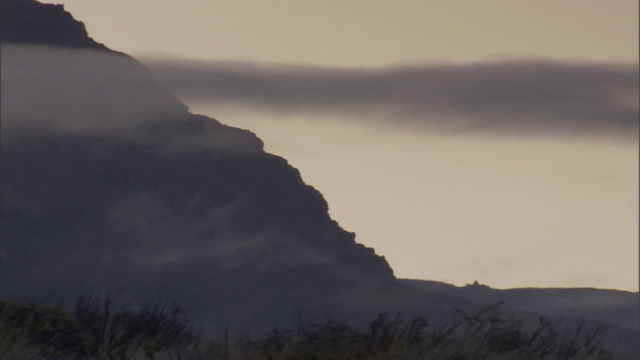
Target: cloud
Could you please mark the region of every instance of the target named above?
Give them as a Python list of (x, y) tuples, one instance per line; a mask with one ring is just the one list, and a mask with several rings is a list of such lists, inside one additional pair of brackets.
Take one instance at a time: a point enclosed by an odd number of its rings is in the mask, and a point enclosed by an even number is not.
[(262, 151), (262, 141), (250, 132), (222, 125), (207, 117), (189, 115), (187, 107), (156, 81), (150, 71), (134, 59), (124, 54), (90, 49), (73, 49), (33, 45), (3, 45), (1, 53), (1, 108), (2, 129), (1, 136), (3, 140), (36, 130), (83, 134), (108, 134), (153, 144), (166, 155), (205, 150), (222, 150), (248, 154)]
[(131, 57), (121, 54), (103, 51), (36, 46), (2, 45), (1, 58), (1, 83), (2, 105), (1, 109), (3, 132), (17, 128), (39, 128), (72, 131), (111, 131), (138, 126), (150, 119), (160, 117), (185, 116), (187, 107), (157, 83), (150, 72)]
[(188, 102), (206, 102), (214, 106), (235, 106), (280, 114), (336, 115), (365, 125), (376, 124), (447, 133), (476, 133), (502, 135), (609, 136), (637, 141), (639, 81), (638, 67), (634, 64), (579, 63), (544, 60), (518, 60), (457, 65), (445, 64), (432, 64), (364, 69), (341, 68), (238, 62), (210, 62), (162, 58), (147, 58), (142, 60), (173, 93)]

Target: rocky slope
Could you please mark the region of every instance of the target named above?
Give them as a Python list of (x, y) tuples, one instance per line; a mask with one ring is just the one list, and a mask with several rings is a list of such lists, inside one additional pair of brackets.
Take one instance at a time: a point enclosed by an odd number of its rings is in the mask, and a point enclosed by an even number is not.
[(1, 0), (2, 8), (0, 15), (2, 19), (2, 26), (0, 34), (0, 40), (4, 43), (43, 44), (79, 48), (89, 48), (105, 50), (105, 46), (96, 42), (88, 36), (83, 23), (77, 21), (66, 11), (62, 5), (51, 5), (41, 4), (31, 0)]
[(210, 118), (189, 113), (184, 105), (155, 82), (149, 71), (127, 55), (113, 52), (89, 38), (83, 26), (57, 5), (45, 5), (30, 1), (2, 1), (2, 230), (0, 295), (19, 299), (51, 295), (72, 297), (82, 292), (121, 288), (129, 297), (162, 296), (205, 306), (215, 306), (207, 299), (226, 292), (216, 306), (221, 307), (248, 302), (276, 307), (282, 314), (299, 294), (305, 299), (296, 303), (327, 308), (320, 294), (361, 285), (382, 286), (394, 278), (386, 260), (355, 241), (354, 235), (340, 228), (328, 215), (328, 206), (319, 192), (302, 182), (299, 172), (281, 158), (264, 152), (261, 141), (249, 131), (228, 127)]

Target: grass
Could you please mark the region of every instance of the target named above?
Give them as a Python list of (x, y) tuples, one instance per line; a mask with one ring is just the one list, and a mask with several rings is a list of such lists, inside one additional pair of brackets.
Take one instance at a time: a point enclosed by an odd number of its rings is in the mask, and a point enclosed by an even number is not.
[(77, 302), (75, 308), (72, 312), (59, 307), (36, 303), (18, 304), (0, 303), (0, 359), (129, 359), (134, 358), (155, 359), (159, 353), (178, 354), (184, 352), (197, 343), (199, 336), (192, 328), (185, 315), (179, 308), (161, 305), (150, 306), (134, 311), (122, 307), (114, 309), (114, 302), (109, 299), (82, 297)]
[(494, 316), (497, 304), (470, 315), (458, 309), (459, 319), (444, 326), (432, 326), (427, 319), (418, 316), (403, 321), (400, 315), (381, 314), (371, 321), (368, 328), (357, 328), (343, 321), (328, 320), (322, 323), (306, 323), (301, 321), (295, 329), (275, 329), (261, 336), (232, 336), (228, 331), (216, 338), (205, 338), (198, 333), (180, 307), (165, 305), (148, 306), (134, 310), (116, 306), (110, 298), (81, 297), (72, 311), (60, 307), (37, 303), (17, 304), (0, 302), (0, 359), (20, 360), (95, 359), (124, 360), (150, 359), (154, 360), (253, 359), (384, 359), (493, 359), (497, 360), (544, 359), (614, 359), (619, 358), (604, 351), (597, 343), (602, 329), (586, 330), (585, 322), (580, 322), (570, 334), (563, 334), (557, 326), (541, 317), (536, 330), (526, 332), (519, 321), (500, 319)]

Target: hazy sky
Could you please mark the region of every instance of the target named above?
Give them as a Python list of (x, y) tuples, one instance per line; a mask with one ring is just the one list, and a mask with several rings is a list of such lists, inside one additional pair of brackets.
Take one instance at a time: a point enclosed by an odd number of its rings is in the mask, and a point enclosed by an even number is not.
[(417, 1), (183, 0), (58, 0), (82, 22), (96, 41), (142, 58), (192, 110), (253, 131), (265, 141), (267, 151), (283, 156), (302, 172), (303, 178), (326, 196), (332, 216), (362, 242), (386, 257), (399, 277), (439, 280), (461, 285), (476, 280), (498, 288), (532, 286), (586, 286), (638, 290), (638, 6), (637, 0), (501, 0)]

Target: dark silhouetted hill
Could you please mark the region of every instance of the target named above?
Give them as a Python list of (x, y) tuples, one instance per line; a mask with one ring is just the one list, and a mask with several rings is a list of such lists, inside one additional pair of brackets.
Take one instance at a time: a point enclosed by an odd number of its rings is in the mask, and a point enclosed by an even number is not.
[[(344, 302), (335, 295), (361, 285), (372, 289), (387, 286), (395, 278), (386, 260), (355, 241), (355, 235), (344, 230), (328, 215), (328, 206), (320, 193), (303, 182), (298, 171), (280, 157), (264, 152), (262, 142), (249, 131), (228, 127), (211, 118), (189, 113), (184, 105), (156, 83), (148, 70), (128, 56), (109, 51), (89, 38), (83, 26), (61, 7), (28, 1), (2, 1), (2, 41), (2, 240), (0, 247), (0, 296), (13, 299), (43, 298), (50, 294), (71, 299), (81, 293), (110, 289), (123, 292), (125, 297), (145, 299), (163, 297), (200, 307), (221, 325), (232, 319), (271, 326), (275, 320), (293, 316), (294, 312), (325, 314)], [(256, 314), (269, 314), (257, 321)]]

